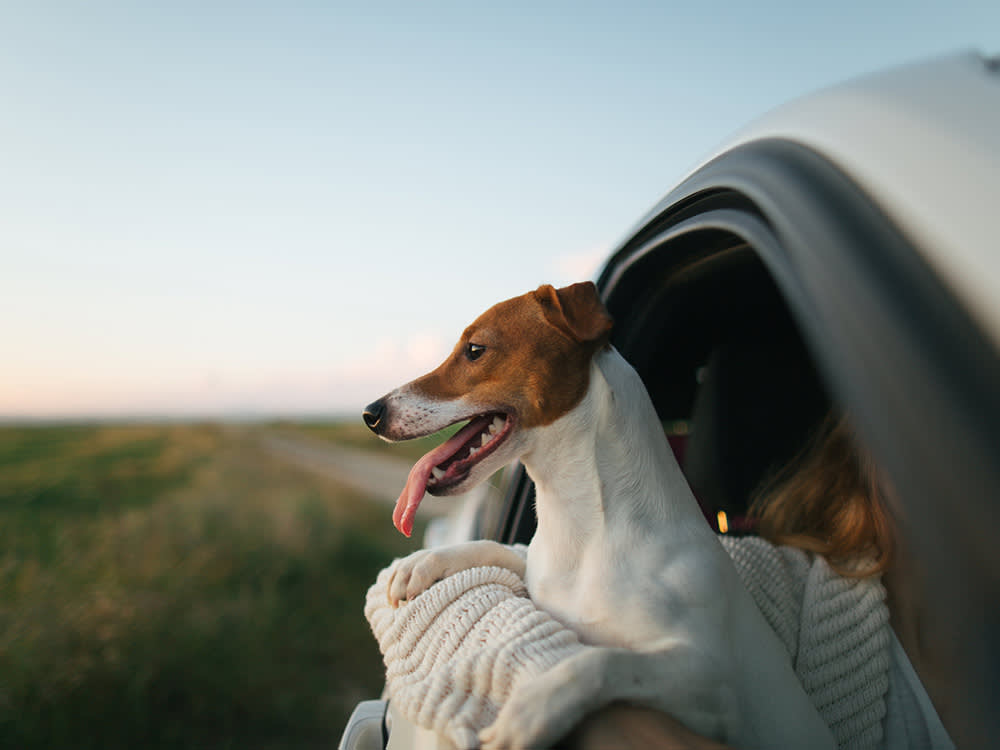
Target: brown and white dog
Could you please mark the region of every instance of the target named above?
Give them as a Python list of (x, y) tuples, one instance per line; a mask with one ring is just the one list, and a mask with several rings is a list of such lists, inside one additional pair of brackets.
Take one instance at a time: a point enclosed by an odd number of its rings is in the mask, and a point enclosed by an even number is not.
[(415, 463), (392, 517), (397, 528), (409, 536), (423, 494), (447, 495), (466, 491), (509, 462), (520, 458), (535, 484), (538, 526), (524, 559), (515, 549), (487, 540), (416, 552), (398, 563), (387, 591), (393, 605), (411, 599), (445, 576), (476, 565), (503, 565), (524, 576), (532, 601), (595, 646), (519, 688), (480, 737), (486, 747), (539, 748), (558, 740), (588, 713), (615, 701), (631, 702), (667, 712), (698, 733), (743, 748), (833, 748), (835, 742), (795, 676), (788, 654), (763, 618), (701, 512), (670, 449), (649, 396), (638, 375), (608, 342), (612, 321), (591, 282), (558, 289), (548, 286), (492, 306), (465, 330), (450, 357), (434, 371), (395, 390), (366, 408), (364, 420), (381, 437), (393, 441), (420, 437), (467, 419), (469, 425)]

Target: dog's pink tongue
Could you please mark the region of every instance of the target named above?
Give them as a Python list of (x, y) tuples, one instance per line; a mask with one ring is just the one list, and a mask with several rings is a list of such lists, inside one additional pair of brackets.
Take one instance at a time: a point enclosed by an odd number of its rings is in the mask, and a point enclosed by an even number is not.
[(415, 516), (419, 505), (423, 497), (432, 469), (436, 464), (438, 459), (435, 454), (439, 451), (440, 447), (424, 456), (414, 465), (409, 473), (406, 483), (397, 501), (393, 514), (393, 523), (396, 528), (407, 537), (411, 536)]
[(393, 525), (408, 538), (411, 534), (417, 509), (423, 497), (433, 468), (456, 453), (471, 436), (482, 430), (482, 420), (473, 420), (444, 443), (426, 454), (418, 460), (409, 473), (406, 484), (397, 501), (393, 514)]

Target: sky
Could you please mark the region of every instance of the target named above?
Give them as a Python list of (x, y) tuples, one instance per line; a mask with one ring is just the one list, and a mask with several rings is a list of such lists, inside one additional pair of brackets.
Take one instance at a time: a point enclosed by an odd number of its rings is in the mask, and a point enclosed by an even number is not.
[(470, 321), (493, 303), (550, 282), (558, 285), (595, 277), (604, 256), (683, 175), (731, 134), (784, 101), (873, 70), (962, 50), (1000, 53), (1000, 2), (700, 2), (296, 2), (0, 2), (0, 419), (324, 416), (358, 415), (367, 402), (438, 364)]

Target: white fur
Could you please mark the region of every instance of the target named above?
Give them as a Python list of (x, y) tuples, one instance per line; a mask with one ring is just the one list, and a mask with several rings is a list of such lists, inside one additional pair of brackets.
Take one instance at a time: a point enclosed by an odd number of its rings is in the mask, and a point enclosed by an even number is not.
[(387, 409), (392, 415), (391, 425), (384, 438), (390, 440), (405, 440), (435, 432), (477, 413), (477, 406), (469, 403), (466, 399), (447, 400), (430, 397), (412, 387), (412, 383), (407, 383), (386, 395), (383, 400)]
[(590, 711), (622, 699), (665, 711), (698, 733), (744, 748), (833, 748), (834, 740), (797, 680), (788, 654), (759, 612), (728, 557), (705, 521), (670, 449), (647, 392), (637, 374), (612, 347), (593, 357), (589, 387), (580, 404), (550, 425), (521, 431), (518, 454), (536, 485), (538, 526), (525, 560), (509, 547), (486, 541), (415, 553), (399, 563), (390, 587), (390, 600), (410, 599), (440, 577), (474, 565), (501, 564), (525, 576), (532, 600), (595, 646), (519, 689), (503, 708), (496, 722), (481, 733), (484, 746), (500, 748), (542, 747), (560, 738)]

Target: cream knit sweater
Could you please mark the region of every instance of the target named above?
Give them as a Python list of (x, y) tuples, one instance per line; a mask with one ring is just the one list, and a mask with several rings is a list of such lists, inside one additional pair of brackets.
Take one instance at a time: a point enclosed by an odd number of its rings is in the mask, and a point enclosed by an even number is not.
[[(522, 680), (530, 679), (584, 648), (575, 635), (529, 601), (523, 580), (509, 570), (492, 567), (473, 568), (450, 576), (397, 610), (388, 605), (385, 588), (391, 565), (368, 591), (364, 611), (379, 644), (386, 665), (388, 694), (398, 710), (418, 725), (441, 733), (459, 748), (478, 748), (478, 731), (493, 722), (501, 705)], [(840, 748), (877, 748), (881, 743), (888, 685), (890, 634), (884, 588), (878, 579), (846, 579), (833, 572), (824, 560), (794, 549), (773, 546), (760, 539), (719, 537), (764, 616), (784, 644), (807, 694), (832, 730)]]

